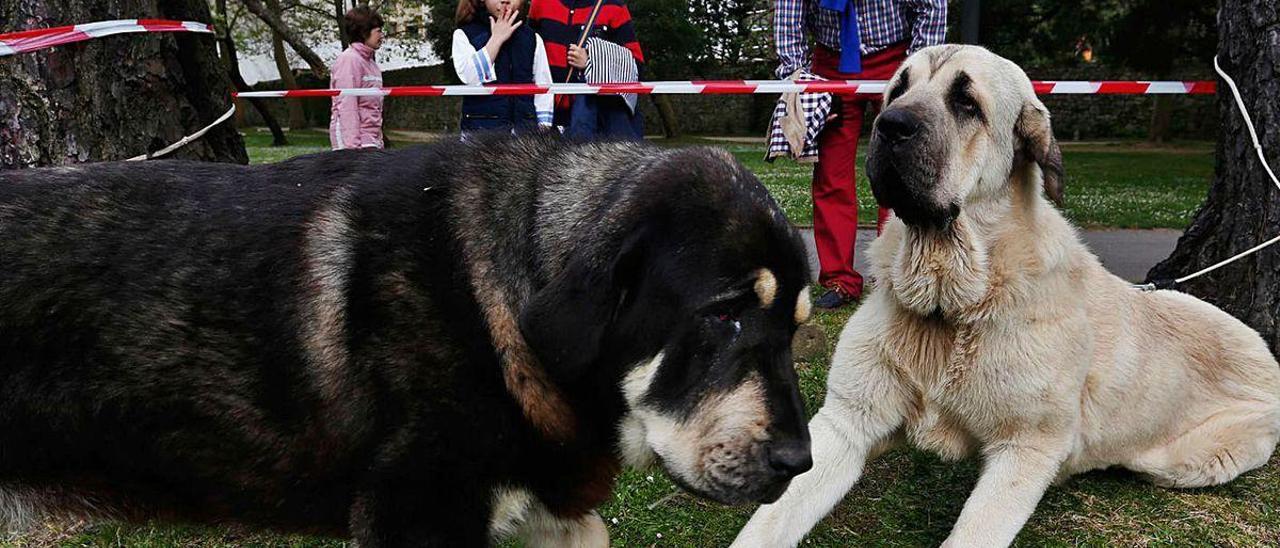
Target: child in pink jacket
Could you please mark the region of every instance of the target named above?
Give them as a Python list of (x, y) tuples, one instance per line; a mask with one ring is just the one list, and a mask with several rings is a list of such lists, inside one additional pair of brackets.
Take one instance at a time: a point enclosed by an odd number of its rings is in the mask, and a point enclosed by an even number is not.
[[(374, 11), (366, 7), (358, 7), (347, 12), (344, 17), (344, 30), (350, 42), (350, 46), (338, 56), (331, 71), (331, 88), (382, 87), (381, 71), (374, 58), (375, 51), (382, 45), (383, 37), (382, 33), (383, 19)], [(332, 100), (331, 112), (330, 137), (332, 149), (359, 148), (382, 148), (384, 143), (382, 132), (382, 97), (370, 96), (334, 96)]]

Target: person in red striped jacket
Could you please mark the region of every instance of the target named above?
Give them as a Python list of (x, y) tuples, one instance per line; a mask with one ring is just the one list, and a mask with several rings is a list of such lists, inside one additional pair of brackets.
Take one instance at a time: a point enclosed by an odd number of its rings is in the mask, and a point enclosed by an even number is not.
[[(553, 80), (557, 82), (585, 82), (584, 76), (592, 62), (589, 51), (628, 51), (636, 67), (616, 72), (620, 74), (637, 75), (644, 62), (644, 57), (630, 13), (624, 0), (531, 0), (527, 21), (543, 39)], [(569, 95), (556, 97), (555, 124), (563, 128), (566, 135), (585, 138), (604, 137), (640, 139), (644, 136), (641, 116), (636, 112), (634, 98), (627, 100), (620, 96)], [(600, 40), (593, 43), (601, 49), (577, 46), (597, 1), (602, 5), (589, 35)], [(597, 65), (591, 72), (604, 80), (594, 82), (611, 81), (607, 67)]]

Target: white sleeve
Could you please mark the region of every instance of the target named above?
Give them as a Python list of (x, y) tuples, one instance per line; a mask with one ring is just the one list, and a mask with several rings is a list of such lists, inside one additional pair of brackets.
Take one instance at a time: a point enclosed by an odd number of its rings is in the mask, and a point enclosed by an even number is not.
[[(534, 80), (537, 85), (552, 85), (552, 78), (542, 36), (537, 36), (533, 65)], [(548, 92), (533, 97), (539, 125), (549, 126), (553, 123), (554, 93)]]
[(471, 44), (464, 31), (458, 28), (453, 35), (452, 56), (454, 67), (459, 79), (466, 85), (476, 85), (496, 80), (496, 74), (494, 74), (492, 62), (486, 50), (482, 48), (478, 50)]

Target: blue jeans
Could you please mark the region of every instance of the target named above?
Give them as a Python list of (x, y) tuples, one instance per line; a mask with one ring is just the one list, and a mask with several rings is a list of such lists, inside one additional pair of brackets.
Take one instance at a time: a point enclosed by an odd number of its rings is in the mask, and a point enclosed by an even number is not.
[(573, 98), (569, 122), (565, 129), (565, 135), (572, 138), (593, 139), (643, 140), (643, 118), (639, 113), (633, 114), (621, 97), (614, 96), (578, 95)]

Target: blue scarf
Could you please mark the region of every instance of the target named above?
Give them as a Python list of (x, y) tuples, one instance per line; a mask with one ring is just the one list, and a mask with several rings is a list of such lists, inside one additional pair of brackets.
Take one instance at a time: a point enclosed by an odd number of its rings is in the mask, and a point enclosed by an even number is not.
[(820, 0), (820, 8), (841, 13), (840, 44), (841, 55), (838, 70), (844, 73), (861, 73), (861, 63), (860, 42), (857, 11), (853, 0)]

